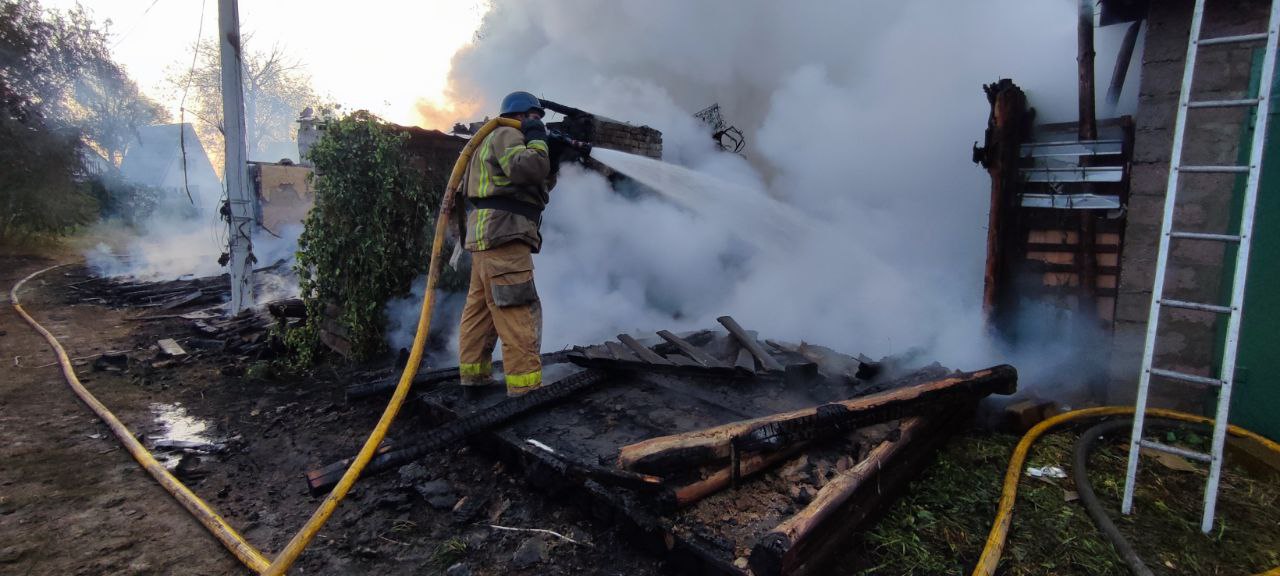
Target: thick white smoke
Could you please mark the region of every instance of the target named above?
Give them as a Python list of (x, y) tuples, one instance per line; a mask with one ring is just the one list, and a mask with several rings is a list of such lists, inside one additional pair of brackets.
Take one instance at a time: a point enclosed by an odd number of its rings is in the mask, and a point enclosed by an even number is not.
[[(545, 313), (545, 349), (598, 341), (624, 331), (715, 326), (714, 317), (727, 313), (768, 337), (812, 341), (874, 356), (924, 346), (932, 357), (959, 368), (972, 368), (1003, 356), (985, 335), (980, 309), (989, 180), (985, 172), (971, 163), (969, 149), (982, 134), (989, 109), (980, 85), (1008, 76), (1026, 88), (1043, 121), (1075, 119), (1076, 1), (1068, 0), (903, 1), (686, 3), (673, 0), (603, 4), (581, 0), (542, 0), (497, 4), (487, 16), (477, 42), (454, 57), (451, 96), (493, 110), (502, 95), (517, 88), (606, 116), (652, 126), (664, 132), (664, 159), (765, 193), (794, 205), (813, 225), (799, 240), (767, 250), (752, 244), (749, 222), (695, 214), (659, 198), (629, 200), (609, 192), (601, 176), (570, 168), (563, 174), (545, 218), (543, 253), (534, 260)], [(716, 151), (691, 113), (719, 101), (728, 120), (748, 134), (748, 160)], [(1098, 31), (1098, 67), (1104, 88), (1120, 29)], [(1035, 350), (1036, 357), (1055, 355), (1053, 347)], [(724, 196), (725, 212), (732, 215), (733, 196)]]
[[(104, 276), (126, 276), (137, 280), (154, 281), (218, 275), (228, 270), (218, 262), (220, 255), (226, 250), (228, 229), (218, 210), (225, 198), (223, 185), (190, 124), (142, 127), (138, 132), (138, 139), (129, 147), (118, 171), (108, 183), (121, 192), (136, 186), (155, 199), (155, 208), (132, 206), (98, 224), (90, 235), (102, 239), (84, 253), (86, 263), (98, 274)], [(254, 253), (258, 267), (268, 266), (281, 260), (292, 261), (303, 226), (299, 224), (282, 227), (278, 236), (258, 230), (254, 235)], [(254, 297), (259, 304), (298, 294), (297, 280), (287, 274), (264, 276), (256, 281), (263, 289)]]

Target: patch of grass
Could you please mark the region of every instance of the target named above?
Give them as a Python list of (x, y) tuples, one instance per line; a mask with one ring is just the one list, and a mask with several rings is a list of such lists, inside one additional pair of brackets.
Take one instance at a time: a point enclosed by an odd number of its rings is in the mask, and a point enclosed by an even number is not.
[(459, 538), (455, 537), (447, 540), (438, 545), (434, 550), (429, 560), (430, 565), (436, 569), (442, 572), (465, 557), (468, 551), (468, 547), (465, 541)]
[[(1134, 516), (1121, 516), (1118, 511), (1128, 447), (1110, 443), (1096, 450), (1090, 467), (1094, 488), (1118, 525), (1156, 574), (1254, 574), (1280, 565), (1280, 488), (1273, 479), (1254, 478), (1235, 468), (1224, 470), (1219, 503), (1218, 526), (1210, 537), (1199, 533), (1199, 523), (1205, 473), (1172, 470), (1144, 457)], [(994, 517), (1007, 462), (1018, 436), (972, 432), (952, 439), (929, 468), (863, 537), (838, 570), (847, 575), (895, 574), (914, 575), (968, 574), (980, 554)], [(1022, 477), (1009, 536), (1000, 566), (1001, 575), (1124, 575), (1130, 573), (1109, 542), (1098, 531), (1080, 503), (1067, 501), (1067, 493), (1076, 489), (1070, 479), (1046, 480)], [(1032, 450), (1026, 466), (1056, 465), (1070, 471), (1072, 448), (1079, 430), (1053, 434), (1042, 438)], [(1163, 439), (1192, 447), (1206, 439), (1192, 432), (1181, 432)]]

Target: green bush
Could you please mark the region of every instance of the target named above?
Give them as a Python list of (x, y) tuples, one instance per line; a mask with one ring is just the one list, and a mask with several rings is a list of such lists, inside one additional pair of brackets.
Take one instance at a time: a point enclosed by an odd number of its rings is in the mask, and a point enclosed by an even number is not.
[(337, 321), (346, 330), (351, 346), (351, 359), (360, 362), (385, 351), (385, 303), (391, 298), (408, 294), (412, 280), (426, 271), (434, 232), (434, 214), (443, 191), (424, 185), (423, 174), (411, 167), (405, 148), (406, 135), (398, 134), (374, 116), (362, 110), (325, 123), (322, 137), (308, 153), (315, 170), (316, 202), (306, 220), (295, 265), (308, 315), (307, 323), (290, 331), (287, 339), (297, 364), (314, 363), (325, 306), (332, 302), (343, 311)]
[(0, 218), (0, 243), (19, 240), (35, 235), (62, 236), (95, 220), (98, 208), (86, 185), (78, 181), (75, 174), (80, 150), (78, 135), (70, 131), (62, 133), (48, 129), (36, 122), (23, 123), (0, 113), (0, 167)]

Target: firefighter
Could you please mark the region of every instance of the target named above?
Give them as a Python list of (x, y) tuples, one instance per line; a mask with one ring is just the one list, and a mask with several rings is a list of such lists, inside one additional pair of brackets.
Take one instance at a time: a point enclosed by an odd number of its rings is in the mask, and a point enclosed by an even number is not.
[(492, 354), (497, 340), (502, 341), (506, 389), (509, 396), (519, 396), (540, 387), (542, 377), (540, 356), (541, 334), (541, 305), (534, 283), (532, 254), (539, 252), (542, 240), (539, 230), (542, 212), (549, 200), (549, 190), (554, 186), (541, 101), (528, 92), (513, 92), (502, 99), (501, 116), (521, 121), (520, 129), (502, 126), (494, 129), (474, 152), (467, 169), (465, 193), (468, 206), (464, 248), (471, 253), (470, 285), (460, 322), (459, 345), (459, 372), (463, 386), (482, 386), (492, 383)]

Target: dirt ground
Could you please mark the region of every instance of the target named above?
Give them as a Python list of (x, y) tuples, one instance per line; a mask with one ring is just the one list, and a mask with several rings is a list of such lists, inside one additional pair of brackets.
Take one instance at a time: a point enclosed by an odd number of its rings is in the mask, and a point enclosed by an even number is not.
[[(60, 268), (27, 284), (20, 297), (24, 307), (63, 342), (86, 386), (139, 436), (159, 432), (153, 405), (181, 405), (189, 415), (210, 423), (209, 435), (226, 442), (226, 453), (187, 459), (179, 476), (267, 556), (281, 549), (320, 501), (307, 493), (302, 472), (354, 453), (379, 416), (381, 401), (346, 403), (343, 390), (350, 382), (336, 368), (297, 382), (265, 382), (244, 376), (244, 366), (224, 366), (218, 356), (197, 357), (185, 364), (151, 368), (157, 338), (188, 336), (189, 326), (178, 320), (143, 322), (129, 319), (137, 312), (81, 303)], [(6, 294), (0, 320), (0, 494), (0, 574), (238, 574), (248, 572), (140, 467), (64, 383), (49, 346), (8, 305), (7, 290), (19, 279), (54, 262), (37, 258), (1, 257), (0, 282)], [(293, 574), (434, 574), (512, 574), (651, 574), (661, 571), (660, 562), (625, 543), (610, 527), (585, 516), (569, 502), (552, 500), (528, 487), (491, 458), (463, 446), (405, 471), (411, 482), (394, 472), (362, 479), (297, 564)], [(118, 372), (94, 370), (94, 356), (105, 351), (128, 351), (129, 369)], [(552, 530), (584, 543), (576, 546), (551, 537), (488, 528), (488, 524)], [(419, 418), (407, 407), (391, 432), (393, 441), (414, 433)], [(423, 485), (435, 486), (437, 493), (423, 495)]]
[[(156, 407), (180, 408), (209, 427), (204, 435), (227, 446), (225, 453), (186, 456), (177, 475), (268, 556), (281, 549), (320, 501), (308, 494), (302, 473), (355, 453), (384, 407), (380, 398), (347, 402), (345, 386), (358, 382), (357, 370), (325, 365), (307, 378), (268, 381), (253, 377), (250, 361), (195, 349), (184, 362), (157, 362), (156, 340), (191, 336), (191, 323), (181, 320), (138, 321), (139, 311), (88, 303), (73, 283), (84, 275), (73, 267), (50, 270), (26, 286), (20, 297), (26, 309), (63, 342), (84, 384), (147, 444), (162, 431)], [(47, 344), (8, 306), (8, 289), (23, 276), (54, 263), (44, 258), (0, 256), (0, 543), (0, 574), (242, 574), (248, 572), (139, 466), (65, 384)], [(362, 479), (294, 568), (294, 574), (658, 574), (673, 569), (609, 525), (589, 517), (566, 495), (557, 499), (526, 485), (521, 474), (507, 471), (494, 457), (461, 445), (397, 471)], [(975, 561), (993, 514), (1004, 466), (1017, 437), (974, 432), (953, 439), (911, 489), (831, 570), (843, 574), (961, 574)], [(1170, 476), (1167, 493), (1139, 492), (1139, 503), (1168, 513), (1139, 515), (1122, 521), (1160, 573), (1224, 574), (1276, 565), (1275, 543), (1279, 501), (1274, 482), (1232, 472), (1226, 476), (1223, 515), (1228, 528), (1207, 541), (1196, 530), (1199, 482), (1194, 476)], [(1122, 574), (1125, 570), (1077, 505), (1064, 500), (1065, 485), (1025, 480), (1004, 569), (1012, 574)], [(1098, 492), (1113, 500), (1118, 494), (1123, 458), (1105, 451), (1098, 461)], [(407, 404), (391, 433), (392, 443), (409, 443), (429, 428), (420, 412)], [(1031, 464), (1065, 462), (1070, 442), (1055, 436), (1043, 442)], [(95, 356), (108, 351), (124, 351), (130, 360), (123, 370), (100, 370)], [(554, 530), (584, 544), (571, 544), (552, 537), (493, 529), (488, 525)]]

